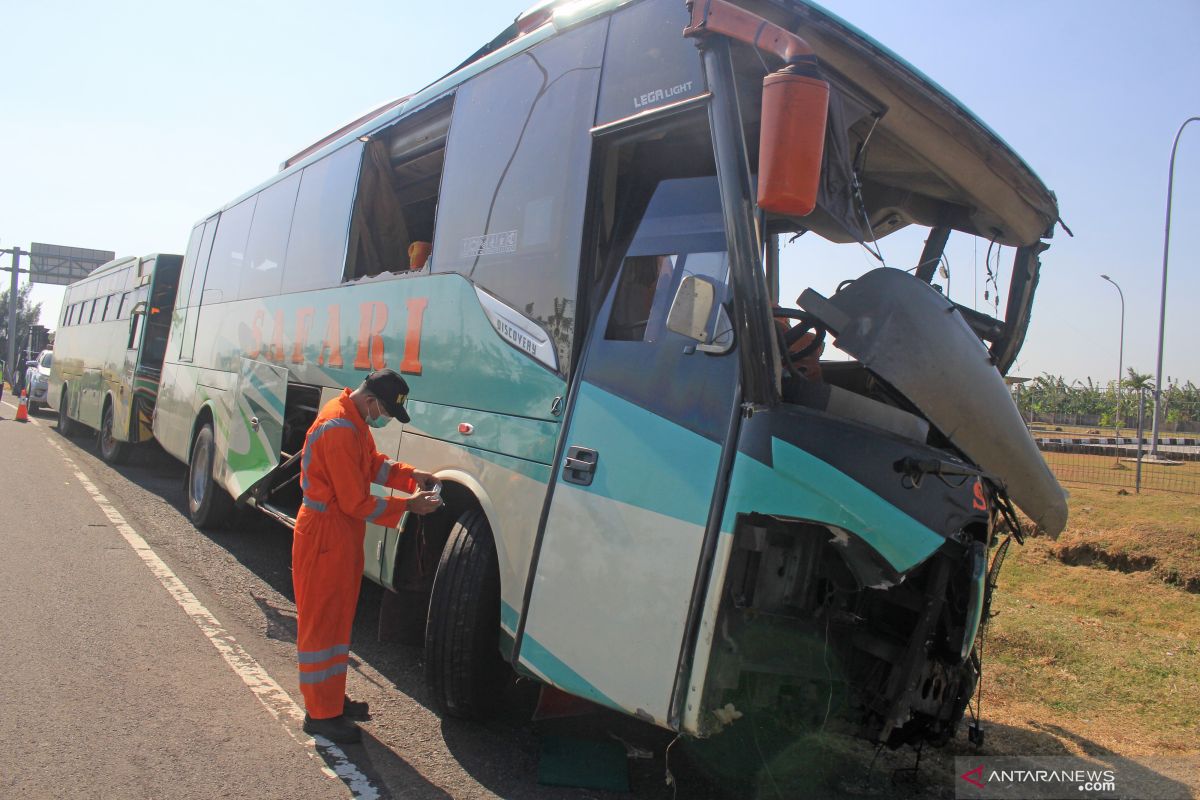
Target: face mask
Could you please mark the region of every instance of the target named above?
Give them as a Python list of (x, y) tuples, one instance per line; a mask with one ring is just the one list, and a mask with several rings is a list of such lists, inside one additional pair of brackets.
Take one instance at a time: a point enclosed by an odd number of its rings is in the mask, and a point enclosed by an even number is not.
[[(381, 415), (369, 417), (366, 421), (369, 426), (376, 429), (384, 428), (392, 421), (392, 417)], [(378, 408), (378, 400), (377, 403), (377, 410)]]

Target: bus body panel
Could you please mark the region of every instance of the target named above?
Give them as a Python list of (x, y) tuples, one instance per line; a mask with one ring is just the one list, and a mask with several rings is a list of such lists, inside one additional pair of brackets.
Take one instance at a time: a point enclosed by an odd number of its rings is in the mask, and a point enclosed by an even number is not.
[(228, 467), (226, 485), (235, 499), (279, 462), (285, 412), (288, 372), (285, 368), (243, 357), (234, 391), (228, 397), (229, 405), (221, 411), (229, 424), (219, 428), (216, 443), (218, 459)]
[[(571, 444), (592, 445), (599, 454), (590, 486), (578, 486), (559, 479), (547, 523), (520, 651), (522, 665), (560, 688), (665, 726), (705, 527), (722, 446), (585, 382), (575, 403), (568, 440)], [(611, 658), (613, 645), (617, 642), (624, 656)]]

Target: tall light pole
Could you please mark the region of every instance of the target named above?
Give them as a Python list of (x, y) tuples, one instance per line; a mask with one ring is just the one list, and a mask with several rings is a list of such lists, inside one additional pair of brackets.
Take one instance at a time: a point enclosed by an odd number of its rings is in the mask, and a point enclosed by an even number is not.
[(1162, 389), (1162, 374), (1163, 346), (1165, 326), (1165, 309), (1167, 293), (1167, 277), (1174, 165), (1178, 143), (1185, 127), (1191, 122), (1200, 121), (1200, 116), (1193, 116), (1184, 121), (1180, 127), (1174, 140), (1170, 159), (1163, 255), (1163, 268), (1156, 377), (1154, 392), (1151, 457), (1157, 457)]
[(1118, 377), (1116, 389), (1117, 393), (1117, 407), (1118, 427), (1123, 425), (1121, 381), (1123, 373), (1123, 346), (1125, 307), (1123, 292), (1118, 284), (1107, 275), (1102, 274), (1100, 277), (1114, 286), (1119, 293), (1121, 305)]

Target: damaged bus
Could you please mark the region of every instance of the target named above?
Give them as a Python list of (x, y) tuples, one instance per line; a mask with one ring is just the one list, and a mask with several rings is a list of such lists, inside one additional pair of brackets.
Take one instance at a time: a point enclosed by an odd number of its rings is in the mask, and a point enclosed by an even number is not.
[[(1028, 435), (1002, 380), (1024, 342), (1043, 253), (1059, 216), (1054, 195), (1000, 138), (944, 91), (875, 41), (814, 5), (796, 0), (552, 0), (536, 5), (442, 80), (343, 128), (284, 163), (279, 175), (195, 225), (186, 253), (153, 428), (164, 448), (188, 464), (188, 507), (198, 525), (218, 524), (237, 503), (291, 524), (299, 507), (298, 460), (306, 431), (324, 400), (385, 365), (407, 376), (411, 423), (377, 433), (379, 450), (437, 473), (446, 508), (391, 530), (368, 526), (365, 573), (424, 621), (427, 677), (440, 708), (459, 717), (486, 713), (509, 669), (670, 730), (704, 738), (756, 712), (793, 720), (828, 718), (831, 706), (860, 736), (885, 745), (947, 741), (961, 720), (980, 673), (975, 643), (985, 611), (989, 549), (1015, 520), (1012, 503), (1052, 536), (1066, 524), (1065, 496)], [(807, 289), (795, 304), (780, 297), (780, 238), (801, 235), (858, 250), (913, 225), (927, 230), (922, 251), (903, 264), (870, 269), (829, 290)], [(1015, 252), (1002, 315), (966, 308), (932, 285), (949, 237), (973, 237)], [(795, 268), (818, 284), (820, 262)], [(847, 357), (820, 358), (824, 343)]]

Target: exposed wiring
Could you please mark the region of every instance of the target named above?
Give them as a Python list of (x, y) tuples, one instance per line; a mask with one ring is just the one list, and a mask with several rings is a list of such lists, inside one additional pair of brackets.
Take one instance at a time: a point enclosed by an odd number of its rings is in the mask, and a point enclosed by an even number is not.
[(866, 246), (866, 242), (860, 242), (866, 250), (885, 266), (887, 266), (886, 261), (879, 248), (862, 194), (862, 181), (861, 177), (868, 145), (881, 118), (881, 115), (875, 115), (870, 129), (858, 148), (852, 168), (852, 192), (859, 213), (865, 226), (865, 231), (870, 237), (874, 250)]
[(668, 745), (664, 753), (665, 775), (665, 783), (672, 788), (672, 796), (673, 800), (677, 797), (677, 783), (669, 765), (670, 752), (672, 748), (680, 738), (680, 735), (676, 735)]
[[(995, 243), (1000, 231), (994, 231), (985, 258), (986, 276), (984, 294), (985, 303), (992, 302), (994, 313), (998, 316), (999, 295), (998, 276), (1000, 269), (1000, 257), (1003, 246)], [(996, 250), (996, 267), (993, 271), (991, 257), (993, 246)]]

